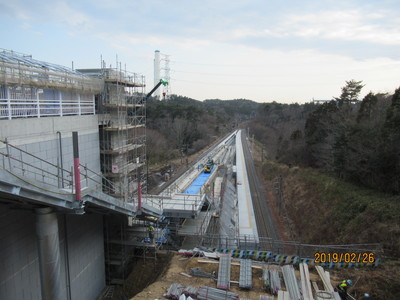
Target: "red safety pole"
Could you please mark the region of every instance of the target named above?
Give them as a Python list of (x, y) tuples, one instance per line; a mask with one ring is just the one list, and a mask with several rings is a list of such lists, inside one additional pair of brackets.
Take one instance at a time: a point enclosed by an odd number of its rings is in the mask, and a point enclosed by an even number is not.
[(82, 200), (81, 191), (80, 172), (80, 166), (79, 168), (80, 162), (79, 157), (78, 138), (78, 132), (72, 132), (73, 151), (74, 161), (74, 169), (75, 189), (76, 201), (80, 201)]

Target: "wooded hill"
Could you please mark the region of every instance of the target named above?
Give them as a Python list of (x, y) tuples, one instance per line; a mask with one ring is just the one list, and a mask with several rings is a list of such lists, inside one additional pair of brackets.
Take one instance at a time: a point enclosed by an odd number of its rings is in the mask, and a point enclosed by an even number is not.
[[(150, 101), (147, 107), (147, 121), (148, 157), (151, 164), (162, 162), (201, 150), (218, 137), (238, 127), (246, 129), (262, 148), (264, 160), (256, 162), (264, 181), (272, 192), (277, 176), (284, 176), (284, 196), (288, 208), (285, 214), (286, 220), (291, 220), (295, 233), (287, 238), (309, 243), (381, 243), (387, 255), (398, 257), (400, 229), (398, 221), (400, 214), (400, 88), (392, 95), (370, 93), (361, 101), (354, 101), (357, 93), (349, 93), (349, 89), (362, 87), (360, 82), (349, 81), (344, 88), (341, 96), (332, 101), (321, 104), (308, 103), (304, 104), (257, 103), (249, 100), (206, 100), (202, 102), (185, 97), (173, 96), (167, 101)], [(330, 220), (326, 225), (324, 220)]]
[(350, 182), (385, 192), (396, 194), (400, 194), (400, 88), (395, 91), (394, 95), (387, 95), (370, 93), (363, 99), (355, 103), (344, 97), (322, 104), (292, 104), (288, 105), (275, 103), (262, 104), (255, 119), (251, 123), (251, 127), (256, 139), (264, 144), (269, 154), (269, 158), (290, 165), (297, 165), (316, 168)]
[(361, 82), (350, 80), (342, 90), (342, 95), (334, 100), (321, 104), (308, 103), (304, 104), (258, 103), (246, 99), (230, 100), (211, 100), (199, 101), (185, 97), (173, 95), (167, 100), (158, 101), (150, 100), (147, 106), (147, 151), (150, 164), (175, 158), (195, 152), (205, 147), (218, 137), (239, 126), (249, 128), (250, 135), (263, 144), (269, 159), (291, 165), (296, 165), (316, 168), (350, 182), (381, 191), (394, 194), (400, 194), (400, 87), (393, 95), (369, 93), (363, 100), (356, 101), (362, 86)]
[(159, 163), (175, 158), (194, 153), (202, 149), (208, 145), (218, 137), (227, 133), (236, 128), (238, 124), (254, 117), (260, 104), (249, 100), (242, 99), (226, 101), (218, 100), (211, 100), (199, 101), (189, 98), (180, 96), (172, 95), (169, 99), (160, 101), (152, 99), (147, 103), (147, 153), (150, 164)]

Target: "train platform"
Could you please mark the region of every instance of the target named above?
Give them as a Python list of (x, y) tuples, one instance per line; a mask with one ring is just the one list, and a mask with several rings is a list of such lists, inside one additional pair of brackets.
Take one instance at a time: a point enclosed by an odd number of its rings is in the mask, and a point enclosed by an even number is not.
[(240, 133), (236, 135), (236, 176), (237, 180), (236, 183), (238, 203), (239, 235), (242, 236), (248, 236), (258, 242), (258, 233), (255, 218), (249, 182), (248, 180), (242, 142), (242, 136)]

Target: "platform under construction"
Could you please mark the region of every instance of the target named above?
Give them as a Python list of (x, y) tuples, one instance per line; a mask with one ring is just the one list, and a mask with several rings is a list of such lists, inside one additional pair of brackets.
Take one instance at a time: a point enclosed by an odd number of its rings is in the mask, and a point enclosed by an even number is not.
[[(143, 195), (143, 203), (155, 203), (159, 201), (163, 216), (175, 218), (196, 218), (199, 214), (205, 204), (213, 201), (211, 194), (211, 188), (215, 179), (219, 172), (219, 167), (223, 165), (227, 159), (228, 147), (234, 144), (236, 132), (234, 132), (212, 147), (182, 175), (178, 178), (169, 186), (157, 195)], [(209, 173), (204, 173), (203, 168), (211, 158), (215, 163), (212, 169)]]

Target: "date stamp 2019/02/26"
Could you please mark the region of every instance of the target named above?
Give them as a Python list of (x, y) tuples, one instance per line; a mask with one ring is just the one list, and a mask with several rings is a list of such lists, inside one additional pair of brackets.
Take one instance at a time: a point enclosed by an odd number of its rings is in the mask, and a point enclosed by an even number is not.
[(314, 254), (314, 263), (363, 263), (365, 264), (370, 263), (374, 263), (375, 261), (375, 254), (373, 253), (362, 252), (358, 253), (354, 252), (336, 253), (336, 252), (331, 253), (319, 252)]

